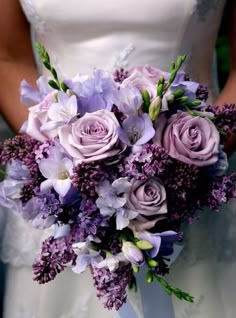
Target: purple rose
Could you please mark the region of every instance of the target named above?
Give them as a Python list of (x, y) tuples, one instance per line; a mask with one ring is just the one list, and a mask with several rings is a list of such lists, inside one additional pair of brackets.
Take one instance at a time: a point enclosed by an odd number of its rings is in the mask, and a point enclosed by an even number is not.
[(194, 117), (185, 112), (180, 111), (173, 115), (167, 120), (164, 116), (160, 116), (156, 124), (157, 130), (153, 142), (159, 144), (161, 143), (171, 157), (188, 164), (193, 164), (197, 166), (208, 166), (216, 163), (218, 159), (220, 138), (218, 131), (212, 121), (205, 117), (196, 116)]
[(129, 74), (129, 76), (122, 82), (121, 87), (126, 87), (130, 88), (134, 87), (138, 88), (142, 93), (143, 90), (147, 90), (151, 98), (157, 97), (156, 96), (157, 84), (160, 77), (168, 78), (169, 74), (158, 69), (152, 67), (148, 65), (141, 65), (130, 69)]
[(117, 128), (120, 126), (114, 114), (107, 110), (101, 110), (91, 113), (87, 113), (82, 117), (70, 125), (63, 126), (59, 130), (59, 138), (60, 142), (66, 150), (74, 159), (75, 163), (88, 162), (109, 158), (121, 152), (121, 146), (119, 142), (119, 138), (117, 132)]
[(166, 191), (160, 179), (154, 177), (147, 180), (132, 180), (132, 185), (130, 190), (128, 194), (126, 195), (127, 199), (127, 207), (132, 210), (137, 211), (138, 215), (135, 220), (131, 221), (131, 229), (132, 227), (137, 231), (141, 231), (152, 228), (158, 220), (163, 219), (163, 215), (167, 213)]

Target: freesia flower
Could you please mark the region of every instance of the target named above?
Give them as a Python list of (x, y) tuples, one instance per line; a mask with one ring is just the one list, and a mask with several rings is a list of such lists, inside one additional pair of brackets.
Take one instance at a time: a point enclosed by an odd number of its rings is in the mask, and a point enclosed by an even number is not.
[(93, 249), (92, 244), (89, 240), (85, 242), (80, 242), (73, 244), (73, 249), (74, 251), (77, 255), (76, 264), (72, 269), (74, 272), (78, 274), (84, 272), (89, 265), (95, 266), (100, 262), (103, 260), (101, 254), (100, 256), (100, 252)]
[(139, 90), (135, 87), (131, 88), (122, 88), (114, 93), (115, 98), (114, 103), (118, 108), (119, 110), (125, 114), (130, 115), (136, 115), (140, 109), (143, 103), (142, 95), (141, 94)]
[(116, 221), (117, 229), (120, 230), (126, 227), (129, 223), (129, 221), (137, 216), (137, 214), (134, 210), (132, 211), (125, 206), (126, 202), (127, 202), (126, 198), (122, 195), (129, 192), (131, 185), (126, 178), (120, 178), (115, 180), (111, 185), (108, 180), (105, 180), (99, 184), (100, 185), (96, 187), (96, 191), (100, 197), (96, 201), (96, 206), (100, 209), (100, 213), (105, 216), (111, 216), (116, 214)]
[(138, 146), (142, 145), (146, 143), (151, 139), (152, 139), (155, 134), (155, 130), (154, 130), (152, 122), (150, 118), (147, 114), (142, 114), (141, 116), (133, 115), (129, 116), (128, 118), (124, 120), (122, 124), (122, 128), (118, 128), (118, 132), (120, 140), (125, 144), (129, 145), (130, 146)]
[(134, 265), (138, 266), (142, 266), (145, 262), (144, 256), (141, 250), (131, 242), (125, 241), (122, 246), (122, 251), (126, 259), (132, 263)]
[(122, 262), (122, 264), (124, 264), (128, 263), (128, 261), (126, 257), (125, 257), (123, 253), (119, 253), (116, 255), (109, 255), (103, 260), (97, 264), (96, 265), (97, 268), (107, 268), (112, 272), (118, 269)]
[(69, 96), (63, 92), (59, 92), (58, 95), (58, 101), (57, 103), (53, 103), (50, 107), (47, 114), (48, 116), (48, 121), (41, 126), (41, 131), (46, 131), (55, 129), (63, 125), (68, 124), (74, 119), (76, 119), (77, 113), (78, 115), (78, 110), (77, 99), (75, 95)]
[(70, 177), (73, 172), (73, 164), (72, 160), (65, 155), (60, 148), (55, 146), (50, 149), (49, 153), (48, 158), (42, 159), (39, 163), (39, 169), (43, 176), (47, 179), (41, 183), (41, 191), (46, 191), (50, 189), (50, 188), (54, 188), (59, 195), (63, 197), (68, 193), (71, 187), (71, 181)]

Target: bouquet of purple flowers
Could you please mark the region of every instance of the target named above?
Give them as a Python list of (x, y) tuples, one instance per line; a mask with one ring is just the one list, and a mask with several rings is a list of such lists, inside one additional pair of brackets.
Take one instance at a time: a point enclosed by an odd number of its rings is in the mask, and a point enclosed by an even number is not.
[(192, 303), (193, 297), (168, 283), (163, 276), (169, 272), (170, 256), (173, 252), (174, 243), (182, 239), (182, 225), (197, 220), (201, 209), (205, 207), (215, 210), (235, 196), (236, 173), (227, 174), (228, 163), (223, 144), (228, 135), (236, 131), (236, 105), (211, 106), (207, 102), (207, 87), (192, 81), (181, 68), (186, 56), (179, 56), (170, 66), (170, 72), (165, 72), (150, 66), (138, 66), (127, 70), (121, 69), (112, 74), (99, 70), (94, 70), (91, 76), (78, 76), (62, 82), (50, 61), (50, 57), (42, 45), (37, 44), (37, 49), (44, 65), (51, 73), (52, 77), (41, 76), (37, 82), (38, 89), (34, 89), (25, 80), (21, 84), (21, 101), (30, 106), (28, 119), (22, 128), (22, 134), (6, 141), (0, 146), (0, 162), (6, 166), (5, 179), (0, 184), (0, 203), (15, 211), (36, 228), (43, 229), (54, 226), (54, 234), (43, 242), (41, 253), (33, 265), (34, 279), (40, 283), (50, 282), (69, 265), (75, 273), (81, 273), (90, 267), (98, 297), (103, 299), (105, 307), (119, 309), (126, 300), (126, 287), (135, 285), (135, 274), (141, 266), (145, 266), (147, 283), (158, 281), (168, 293)]

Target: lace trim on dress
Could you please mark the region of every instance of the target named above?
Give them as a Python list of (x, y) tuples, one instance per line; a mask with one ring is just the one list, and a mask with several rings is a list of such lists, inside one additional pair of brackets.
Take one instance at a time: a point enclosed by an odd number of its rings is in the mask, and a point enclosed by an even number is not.
[(47, 29), (45, 21), (39, 16), (35, 8), (35, 5), (33, 4), (33, 0), (20, 0), (22, 7), (27, 18), (33, 28), (33, 29), (37, 30), (38, 35), (39, 34), (43, 34), (45, 33)]

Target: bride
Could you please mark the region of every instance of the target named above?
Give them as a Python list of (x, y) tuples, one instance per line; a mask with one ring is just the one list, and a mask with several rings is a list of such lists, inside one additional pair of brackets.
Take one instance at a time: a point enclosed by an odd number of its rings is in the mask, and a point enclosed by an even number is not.
[[(148, 64), (167, 70), (169, 62), (181, 53), (189, 56), (184, 70), (195, 80), (208, 85), (211, 101), (236, 103), (236, 1), (232, 8), (231, 45), (232, 49), (231, 70), (226, 86), (218, 98), (211, 67), (214, 48), (218, 29), (226, 0), (148, 0), (144, 1), (130, 0), (103, 0), (99, 2), (94, 0), (79, 1), (75, 0), (1, 0), (0, 39), (0, 110), (5, 119), (14, 130), (18, 131), (27, 116), (27, 108), (19, 103), (19, 83), (24, 78), (33, 84), (37, 78), (44, 70), (33, 53), (31, 42), (32, 37), (45, 45), (58, 68), (65, 77), (74, 76), (76, 71), (87, 73), (94, 67), (99, 68), (125, 66), (125, 58), (117, 54), (131, 42), (137, 47), (130, 58), (130, 66), (138, 64)], [(205, 213), (200, 222), (190, 227), (187, 232), (185, 245), (181, 254), (172, 267), (171, 283), (195, 295), (196, 302), (192, 305), (172, 300), (161, 291), (158, 285), (144, 285), (142, 273), (138, 277), (139, 293), (131, 296), (128, 304), (120, 311), (119, 316), (127, 318), (234, 318), (236, 309), (235, 298), (236, 281), (235, 277), (236, 253), (236, 207), (232, 204), (219, 214)], [(5, 297), (4, 318), (113, 318), (117, 313), (105, 311), (97, 300), (89, 272), (78, 277), (68, 269), (50, 284), (41, 286), (32, 281), (31, 265), (43, 239), (48, 236), (48, 232), (36, 230), (8, 211), (3, 243), (2, 258), (8, 265)], [(235, 144), (233, 140), (227, 145), (230, 152)]]

